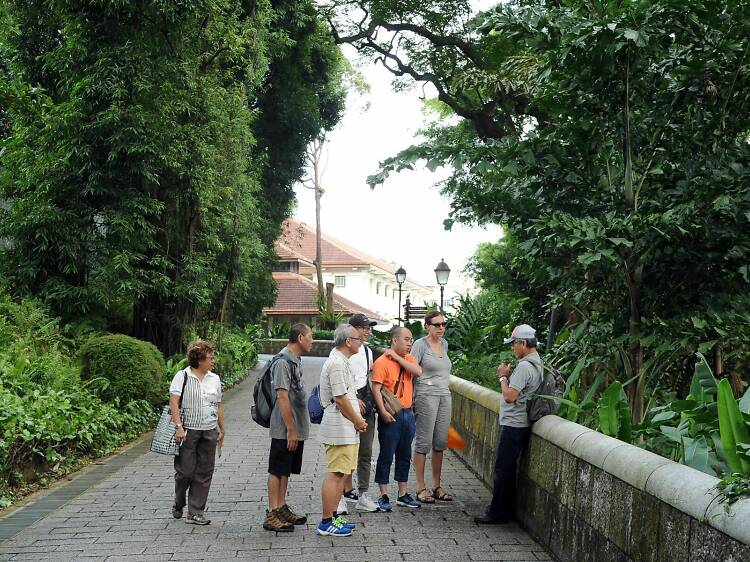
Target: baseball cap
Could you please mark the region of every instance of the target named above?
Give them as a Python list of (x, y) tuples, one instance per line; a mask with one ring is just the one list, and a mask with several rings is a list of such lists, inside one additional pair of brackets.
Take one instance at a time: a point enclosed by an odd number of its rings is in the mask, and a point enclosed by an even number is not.
[(351, 316), (348, 323), (353, 326), (357, 328), (362, 328), (371, 327), (377, 325), (377, 322), (368, 318), (368, 317), (360, 313), (358, 313)]
[(510, 337), (504, 339), (504, 344), (509, 344), (515, 341), (520, 339), (524, 340), (529, 339), (536, 338), (536, 331), (529, 325), (525, 324), (521, 324), (514, 328)]

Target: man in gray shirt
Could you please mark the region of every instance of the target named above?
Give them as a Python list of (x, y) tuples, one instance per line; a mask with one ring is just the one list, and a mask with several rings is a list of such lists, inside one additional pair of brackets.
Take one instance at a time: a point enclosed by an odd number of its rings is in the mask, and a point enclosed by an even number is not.
[(290, 474), (300, 474), (301, 470), (304, 442), (309, 436), (309, 416), (307, 406), (307, 395), (302, 378), (301, 355), (311, 352), (313, 341), (312, 331), (306, 324), (294, 324), (291, 329), (288, 345), (275, 357), (271, 368), (272, 384), (276, 397), (271, 416), (269, 429), (271, 440), (268, 473), (268, 488), (269, 506), (263, 526), (266, 530), (280, 532), (294, 531), (294, 525), (306, 524), (306, 516), (295, 514), (286, 503), (286, 493)]
[(530, 424), (527, 413), (527, 402), (530, 394), (538, 389), (543, 379), (543, 363), (537, 351), (537, 342), (535, 330), (531, 326), (524, 324), (516, 327), (504, 343), (509, 344), (519, 361), (512, 373), (508, 364), (501, 364), (497, 370), (501, 385), (502, 395), (499, 420), (500, 426), (500, 435), (494, 472), (493, 493), (492, 501), (485, 514), (474, 518), (477, 524), (500, 524), (509, 522), (513, 517), (515, 506), (517, 465), (520, 454), (528, 443), (530, 432)]

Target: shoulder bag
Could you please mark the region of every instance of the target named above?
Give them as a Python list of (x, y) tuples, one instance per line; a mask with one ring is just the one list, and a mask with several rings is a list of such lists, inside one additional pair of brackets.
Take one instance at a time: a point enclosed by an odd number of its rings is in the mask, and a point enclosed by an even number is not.
[[(175, 456), (179, 454), (179, 447), (175, 439), (176, 427), (172, 420), (171, 409), (169, 404), (164, 406), (151, 444), (150, 450), (155, 453)], [(183, 383), (178, 408), (181, 410), (182, 401), (188, 376), (185, 369)], [(182, 415), (180, 411), (180, 419), (182, 419)]]
[(398, 379), (394, 388), (394, 393), (390, 392), (383, 384), (380, 390), (384, 408), (390, 414), (395, 418), (399, 414), (402, 409), (402, 405), (397, 395), (402, 379), (402, 377), (404, 370), (401, 366)]

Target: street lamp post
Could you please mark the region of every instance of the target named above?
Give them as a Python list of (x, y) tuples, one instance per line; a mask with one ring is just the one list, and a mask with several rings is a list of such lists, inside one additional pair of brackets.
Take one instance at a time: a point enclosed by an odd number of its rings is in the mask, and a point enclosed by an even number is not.
[(440, 310), (443, 311), (444, 292), (444, 288), (448, 281), (449, 276), (451, 271), (449, 267), (441, 257), (441, 260), (435, 269), (436, 280), (440, 287)]
[(398, 304), (398, 317), (399, 325), (401, 325), (401, 305), (402, 289), (402, 285), (405, 281), (406, 277), (406, 272), (403, 267), (399, 267), (395, 272), (395, 276), (398, 286), (399, 295)]

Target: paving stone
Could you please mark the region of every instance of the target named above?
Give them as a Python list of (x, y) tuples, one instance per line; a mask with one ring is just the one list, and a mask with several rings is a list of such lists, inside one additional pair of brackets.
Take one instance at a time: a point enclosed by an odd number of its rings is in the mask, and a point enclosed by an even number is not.
[[(257, 562), (284, 560), (348, 560), (385, 562), (407, 560), (551, 560), (542, 547), (514, 524), (490, 528), (476, 526), (472, 519), (490, 500), (490, 491), (452, 454), (444, 455), (443, 478), (447, 491), (455, 496), (455, 502), (438, 503), (411, 510), (395, 507), (391, 513), (352, 513), (347, 517), (358, 526), (351, 537), (334, 538), (318, 536), (315, 531), (321, 513), (320, 487), (325, 471), (325, 453), (317, 438), (317, 425), (305, 447), (304, 474), (291, 476), (288, 497), (295, 511), (307, 514), (310, 522), (291, 533), (275, 534), (261, 529), (266, 507), (267, 454), (269, 442), (267, 430), (250, 422), (248, 407), (258, 369), (245, 383), (225, 395), (227, 434), (222, 456), (217, 462), (206, 514), (213, 524), (201, 528), (171, 518), (174, 483), (171, 459), (148, 452), (147, 440), (125, 459), (114, 457), (104, 462), (117, 464), (99, 481), (87, 474), (71, 481), (70, 499), (50, 501), (40, 507), (48, 511), (31, 511), (24, 529), (0, 544), (0, 560), (87, 560), (132, 561), (144, 560), (205, 561), (250, 560)], [(316, 383), (322, 359), (304, 358), (305, 382), (309, 389)], [(395, 498), (396, 484), (389, 485), (389, 494)], [(416, 484), (411, 480), (407, 488), (414, 494)], [(371, 497), (378, 492), (373, 484)]]

